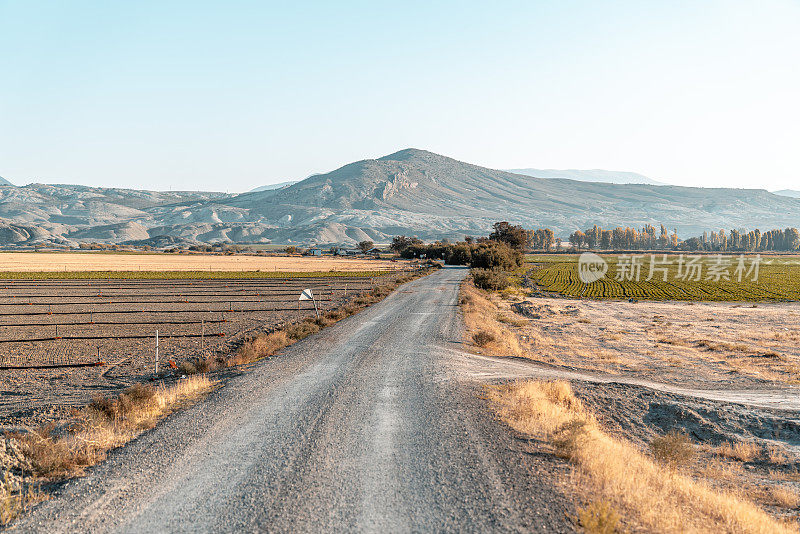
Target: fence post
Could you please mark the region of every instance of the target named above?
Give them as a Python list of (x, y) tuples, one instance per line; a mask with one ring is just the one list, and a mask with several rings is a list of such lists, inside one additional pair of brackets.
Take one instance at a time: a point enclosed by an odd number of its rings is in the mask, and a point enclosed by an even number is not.
[(158, 330), (156, 330), (155, 339), (155, 373), (157, 376), (158, 372), (159, 349), (159, 339)]

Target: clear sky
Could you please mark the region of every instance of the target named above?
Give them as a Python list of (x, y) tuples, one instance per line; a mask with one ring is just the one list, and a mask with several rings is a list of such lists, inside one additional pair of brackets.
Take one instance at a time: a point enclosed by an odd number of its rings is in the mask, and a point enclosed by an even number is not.
[(327, 171), (354, 160), (384, 155), (406, 147), (422, 148), (470, 162), (497, 168), (598, 168), (639, 172), (671, 184), (800, 189), (800, 0), (653, 1), (375, 2), (160, 1), (0, 0), (0, 175), (19, 185), (33, 181), (160, 189), (199, 189), (237, 191)]

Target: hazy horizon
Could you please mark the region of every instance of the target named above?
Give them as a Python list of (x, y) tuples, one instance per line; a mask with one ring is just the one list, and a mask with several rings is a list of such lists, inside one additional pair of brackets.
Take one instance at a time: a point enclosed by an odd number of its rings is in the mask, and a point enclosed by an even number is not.
[(354, 3), (304, 6), (237, 1), (226, 8), (195, 2), (117, 4), (0, 2), (0, 46), (14, 52), (0, 56), (0, 175), (18, 185), (35, 182), (166, 190), (247, 191), (256, 187), (327, 172), (348, 163), (415, 147), (490, 168), (595, 169), (638, 173), (672, 185), (774, 189), (798, 189), (800, 72), (792, 68), (800, 42), (800, 3), (776, 0), (755, 4), (746, 2), (672, 3), (613, 2), (513, 3), (408, 3), (402, 8)]

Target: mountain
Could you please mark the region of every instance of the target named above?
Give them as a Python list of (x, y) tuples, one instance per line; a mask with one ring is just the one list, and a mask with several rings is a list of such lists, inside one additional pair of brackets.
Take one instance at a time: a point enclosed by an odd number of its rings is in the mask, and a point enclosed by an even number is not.
[(15, 184), (13, 184), (4, 178), (0, 176), (0, 186), (12, 186)]
[(253, 192), (270, 191), (284, 188), (294, 184), (299, 181), (285, 181), (280, 183), (264, 185), (253, 189), (248, 192)]
[(800, 200), (755, 189), (696, 188), (642, 184), (616, 184), (556, 178), (539, 178), (476, 166), (423, 150), (407, 149), (380, 158), (354, 162), (327, 173), (313, 176), (282, 188), (233, 195), (198, 192), (160, 192), (34, 184), (22, 187), (0, 186), (0, 244), (29, 245), (39, 243), (74, 244), (91, 241), (146, 243), (179, 243), (229, 241), (241, 243), (352, 244), (365, 239), (385, 243), (397, 234), (416, 235), (424, 239), (461, 239), (465, 235), (486, 235), (494, 221), (505, 220), (531, 228), (550, 227), (559, 237), (597, 224), (605, 227), (662, 223), (686, 237), (715, 229), (800, 227)]
[(774, 194), (782, 196), (790, 197), (795, 198), (800, 198), (800, 191), (796, 190), (785, 189), (787, 190), (783, 190), (775, 191)]
[(599, 182), (621, 184), (634, 184), (667, 185), (666, 183), (657, 181), (643, 175), (637, 173), (621, 171), (610, 171), (599, 169), (584, 170), (570, 169), (565, 170), (547, 169), (538, 169), (529, 168), (525, 169), (509, 169), (508, 172), (541, 178), (560, 178), (591, 182)]

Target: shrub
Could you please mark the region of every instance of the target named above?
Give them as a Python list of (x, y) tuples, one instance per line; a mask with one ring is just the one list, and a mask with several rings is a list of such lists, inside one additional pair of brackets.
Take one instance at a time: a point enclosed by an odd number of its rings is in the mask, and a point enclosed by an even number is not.
[(489, 332), (482, 330), (475, 333), (472, 337), (473, 341), (477, 346), (481, 347), (485, 347), (490, 343), (495, 341), (495, 336)]
[(523, 261), (523, 255), (518, 251), (502, 243), (478, 246), (472, 253), (471, 267), (475, 268), (494, 269), (506, 270), (507, 271), (513, 270), (521, 266)]
[(651, 449), (656, 460), (665, 465), (675, 468), (688, 464), (694, 456), (695, 451), (688, 436), (684, 433), (676, 430), (672, 430), (664, 435), (653, 439), (650, 445)]
[(588, 427), (587, 421), (580, 419), (574, 419), (565, 423), (561, 426), (553, 433), (552, 442), (556, 449), (556, 455), (563, 458), (572, 459), (580, 448), (583, 442), (587, 439)]
[(492, 290), (499, 290), (504, 289), (510, 285), (505, 273), (497, 270), (479, 268), (477, 269), (472, 269), (471, 273), (474, 284), (481, 289)]
[(197, 360), (196, 364), (197, 372), (204, 374), (208, 373), (217, 369), (219, 363), (216, 359), (212, 357), (206, 358), (201, 358)]
[(303, 321), (297, 324), (290, 326), (287, 330), (288, 337), (294, 340), (301, 340), (319, 331), (320, 327), (316, 323), (314, 319), (310, 321)]
[(156, 396), (156, 391), (153, 387), (142, 384), (136, 384), (114, 398), (110, 398), (99, 396), (94, 398), (90, 404), (91, 408), (108, 419), (113, 420), (124, 417), (134, 409), (149, 404)]
[(735, 442), (725, 442), (716, 448), (716, 453), (721, 456), (727, 458), (747, 462), (751, 461), (761, 454), (761, 448), (755, 443), (750, 441), (737, 441)]
[(144, 384), (138, 383), (127, 389), (124, 393), (134, 405), (142, 405), (152, 401), (156, 396), (156, 391), (154, 387)]
[(455, 245), (450, 249), (449, 254), (446, 254), (445, 263), (451, 265), (469, 265), (472, 260), (472, 247), (465, 245)]
[(183, 361), (180, 365), (178, 369), (181, 374), (189, 376), (198, 373), (197, 369), (193, 363), (188, 361)]
[(278, 331), (262, 335), (245, 341), (238, 351), (229, 359), (228, 365), (236, 365), (253, 362), (260, 358), (268, 357), (290, 344), (286, 332), (282, 331)]
[(588, 506), (578, 509), (577, 519), (579, 524), (587, 533), (594, 534), (613, 534), (620, 531), (618, 525), (620, 520), (620, 516), (606, 500), (592, 502)]

